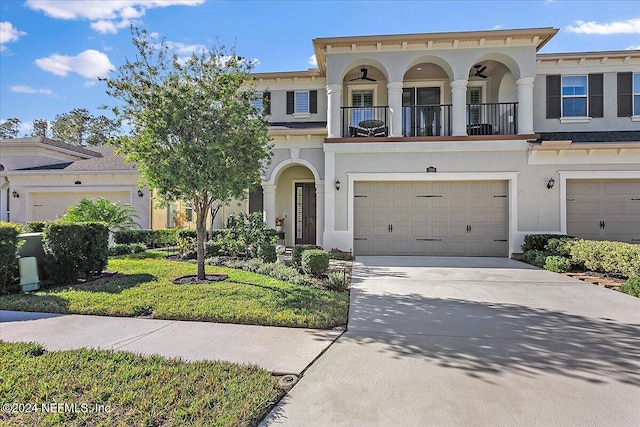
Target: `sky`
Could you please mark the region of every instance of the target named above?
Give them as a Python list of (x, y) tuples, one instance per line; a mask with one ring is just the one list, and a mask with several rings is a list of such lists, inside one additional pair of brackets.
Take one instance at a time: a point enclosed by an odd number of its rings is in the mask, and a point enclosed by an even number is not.
[(1, 0), (0, 5), (0, 121), (15, 117), (23, 121), (20, 137), (28, 133), (33, 119), (53, 119), (76, 108), (87, 108), (93, 115), (110, 114), (99, 107), (116, 105), (118, 101), (105, 94), (106, 85), (97, 78), (108, 76), (134, 54), (130, 29), (131, 24), (165, 39), (179, 56), (217, 45), (235, 46), (238, 55), (258, 60), (255, 72), (296, 71), (314, 67), (312, 39), (323, 37), (465, 31), (543, 27), (555, 27), (561, 31), (540, 51), (544, 53), (640, 49), (640, 1), (516, 0), (416, 1), (290, 0), (286, 1), (142, 0)]

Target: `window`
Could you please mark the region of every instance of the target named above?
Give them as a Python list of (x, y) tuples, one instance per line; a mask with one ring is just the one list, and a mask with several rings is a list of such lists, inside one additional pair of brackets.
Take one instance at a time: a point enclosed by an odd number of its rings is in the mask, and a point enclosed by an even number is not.
[(356, 125), (362, 121), (367, 120), (371, 120), (374, 118), (373, 103), (373, 99), (374, 95), (373, 90), (354, 90), (352, 93), (352, 108), (352, 116), (351, 120), (352, 124)]
[(295, 114), (304, 113), (309, 113), (309, 91), (295, 91), (295, 105), (294, 112)]
[(262, 114), (263, 110), (263, 93), (261, 92), (257, 92), (255, 93), (255, 97), (254, 99), (250, 101), (251, 107), (252, 106), (257, 110), (259, 114)]
[(480, 87), (470, 87), (467, 91), (467, 102), (468, 106), (467, 111), (467, 125), (473, 125), (480, 124), (481, 120), (482, 88)]
[(633, 76), (633, 116), (640, 116), (640, 73), (634, 73)]
[(257, 109), (259, 114), (271, 115), (270, 105), (271, 93), (269, 92), (255, 92), (255, 99), (251, 100), (250, 103), (253, 107)]
[(562, 117), (587, 117), (587, 95), (588, 79), (586, 75), (580, 76), (562, 76)]

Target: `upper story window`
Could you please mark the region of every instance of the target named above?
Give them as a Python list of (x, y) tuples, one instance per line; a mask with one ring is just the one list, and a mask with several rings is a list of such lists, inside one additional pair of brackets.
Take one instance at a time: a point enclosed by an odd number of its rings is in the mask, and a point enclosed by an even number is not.
[(604, 95), (603, 74), (590, 74), (586, 75), (546, 75), (547, 92), (546, 96), (547, 106), (547, 112), (546, 116), (548, 119), (557, 118), (564, 122), (588, 121), (592, 118), (597, 117), (603, 117), (604, 109)]
[(291, 114), (295, 116), (304, 117), (308, 117), (312, 114), (317, 114), (317, 91), (313, 90), (314, 91), (287, 91), (287, 114)]
[(254, 99), (249, 102), (257, 110), (259, 114), (263, 114), (267, 115), (271, 114), (270, 107), (270, 98), (271, 100), (270, 92), (256, 92)]
[(582, 75), (580, 76), (562, 76), (562, 117), (587, 117), (587, 98), (588, 94), (587, 75)]

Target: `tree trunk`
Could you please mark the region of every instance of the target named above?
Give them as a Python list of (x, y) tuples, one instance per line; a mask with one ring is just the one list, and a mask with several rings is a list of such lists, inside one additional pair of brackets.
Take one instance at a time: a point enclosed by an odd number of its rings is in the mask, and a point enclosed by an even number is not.
[(197, 269), (198, 279), (203, 280), (205, 279), (205, 250), (204, 246), (206, 234), (206, 221), (208, 210), (206, 206), (205, 209), (197, 209), (196, 216), (197, 245)]

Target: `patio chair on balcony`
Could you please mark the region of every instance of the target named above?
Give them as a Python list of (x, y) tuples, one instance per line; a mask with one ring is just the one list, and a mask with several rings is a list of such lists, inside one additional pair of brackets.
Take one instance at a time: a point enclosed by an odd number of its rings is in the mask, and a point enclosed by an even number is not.
[(385, 137), (387, 134), (387, 128), (384, 122), (380, 120), (366, 120), (358, 122), (358, 126), (350, 127), (350, 135), (353, 137)]

